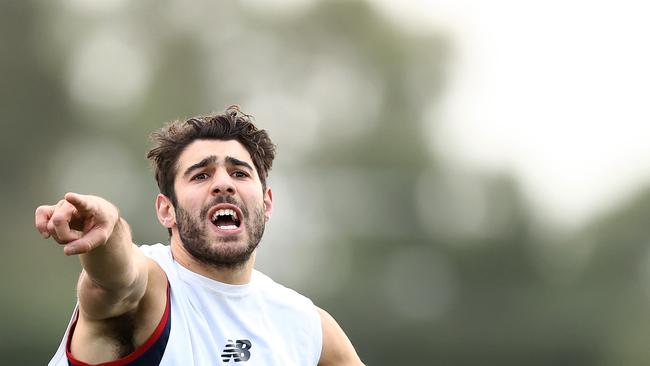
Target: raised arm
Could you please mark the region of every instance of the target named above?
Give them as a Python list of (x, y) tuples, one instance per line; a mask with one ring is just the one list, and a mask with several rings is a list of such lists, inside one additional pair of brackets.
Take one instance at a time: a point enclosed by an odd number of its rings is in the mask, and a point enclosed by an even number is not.
[(321, 321), (323, 334), (323, 345), (320, 360), (317, 366), (362, 366), (364, 365), (358, 356), (352, 344), (341, 328), (332, 316), (323, 309), (317, 308), (321, 317)]
[[(66, 255), (79, 255), (83, 270), (78, 281), (79, 315), (72, 341), (72, 352), (75, 357), (86, 362), (105, 362), (122, 356), (115, 346), (124, 335), (116, 331), (126, 326), (118, 320), (122, 315), (130, 315), (128, 327), (134, 331), (128, 335), (135, 343), (126, 348), (138, 347), (154, 329), (164, 310), (166, 283), (162, 270), (145, 256), (132, 242), (129, 226), (120, 216), (116, 207), (100, 197), (69, 193), (55, 205), (37, 207), (36, 212), (36, 228), (46, 238), (51, 237), (62, 246)], [(147, 312), (140, 311), (143, 303), (147, 304)], [(143, 312), (150, 315), (142, 316)]]

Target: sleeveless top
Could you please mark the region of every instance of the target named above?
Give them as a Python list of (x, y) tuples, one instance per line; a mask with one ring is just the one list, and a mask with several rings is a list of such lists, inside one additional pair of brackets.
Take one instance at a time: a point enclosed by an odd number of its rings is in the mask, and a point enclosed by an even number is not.
[[(244, 285), (232, 285), (219, 282), (192, 272), (173, 260), (170, 247), (162, 244), (139, 246), (144, 254), (158, 263), (166, 274), (169, 282), (167, 307), (158, 327), (145, 343), (131, 354), (118, 360), (100, 364), (104, 366), (170, 365), (232, 365), (249, 366), (290, 365), (301, 366), (318, 364), (322, 347), (322, 332), (320, 315), (311, 300), (277, 283), (257, 270), (253, 271), (251, 281)], [(77, 308), (57, 352), (48, 366), (87, 366), (88, 364), (67, 357), (68, 340), (74, 330)]]

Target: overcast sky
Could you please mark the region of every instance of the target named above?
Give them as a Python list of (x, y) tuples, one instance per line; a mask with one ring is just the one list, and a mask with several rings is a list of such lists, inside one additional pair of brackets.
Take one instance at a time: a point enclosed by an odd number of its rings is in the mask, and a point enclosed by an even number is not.
[[(539, 1), (495, 0), (370, 0), (387, 16), (411, 32), (428, 32), (432, 29), (445, 35), (452, 45), (449, 81), (441, 108), (431, 108), (433, 122), (429, 134), (434, 146), (452, 161), (472, 169), (504, 171), (511, 173), (519, 180), (528, 199), (542, 219), (569, 228), (575, 227), (632, 195), (650, 182), (650, 55), (650, 5), (643, 1), (623, 0), (616, 1), (556, 0)], [(105, 12), (124, 6), (126, 0), (65, 0), (74, 8), (90, 12)], [(316, 0), (241, 0), (245, 4), (271, 10), (299, 8), (313, 4)], [(142, 76), (146, 68), (130, 67), (131, 72), (144, 71), (133, 76)], [(119, 89), (113, 94), (129, 96), (128, 90)], [(138, 84), (121, 83), (123, 89)], [(84, 76), (82, 67), (75, 67), (79, 74)], [(129, 49), (127, 55), (138, 51)]]
[(650, 5), (640, 1), (557, 1), (532, 2), (511, 0), (475, 1), (471, 0), (405, 1), (373, 0), (387, 14), (414, 32), (433, 28), (448, 35), (454, 48), (450, 83), (439, 119), (443, 122), (431, 131), (431, 137), (449, 158), (474, 168), (512, 172), (522, 184), (527, 197), (545, 220), (568, 227), (574, 227), (632, 195), (648, 183), (650, 175), (650, 50), (650, 21)]

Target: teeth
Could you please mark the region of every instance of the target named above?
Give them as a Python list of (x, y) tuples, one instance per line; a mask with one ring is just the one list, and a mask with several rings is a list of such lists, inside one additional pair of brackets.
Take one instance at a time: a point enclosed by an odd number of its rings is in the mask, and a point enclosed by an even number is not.
[(237, 229), (237, 226), (233, 225), (228, 225), (224, 226), (219, 226), (217, 227), (223, 230), (233, 230)]
[(219, 216), (232, 216), (236, 221), (238, 218), (237, 214), (234, 210), (230, 209), (220, 209), (215, 212), (212, 218), (212, 221), (216, 221)]

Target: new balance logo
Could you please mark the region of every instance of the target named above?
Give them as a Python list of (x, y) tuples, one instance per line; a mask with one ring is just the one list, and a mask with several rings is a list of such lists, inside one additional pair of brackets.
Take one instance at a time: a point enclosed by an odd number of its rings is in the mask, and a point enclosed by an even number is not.
[(249, 351), (252, 346), (250, 340), (238, 340), (235, 342), (229, 339), (221, 355), (223, 362), (230, 362), (231, 358), (235, 362), (247, 361), (250, 357), (250, 351)]

